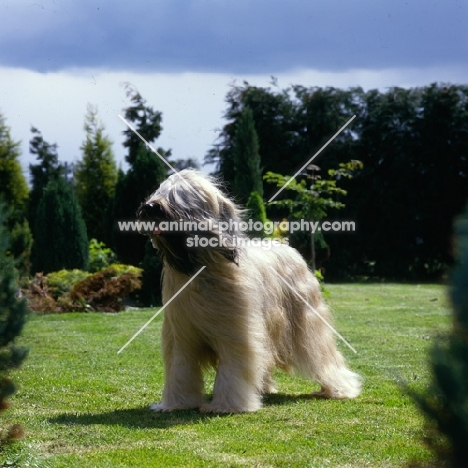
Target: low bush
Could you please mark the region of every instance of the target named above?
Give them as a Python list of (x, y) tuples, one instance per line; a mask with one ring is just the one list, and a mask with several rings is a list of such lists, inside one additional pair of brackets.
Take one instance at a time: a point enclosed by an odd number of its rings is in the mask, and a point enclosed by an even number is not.
[(91, 273), (95, 273), (109, 266), (115, 261), (116, 257), (115, 253), (102, 242), (100, 242), (95, 239), (91, 239), (89, 246), (89, 270)]
[(23, 291), (27, 299), (30, 310), (37, 313), (46, 313), (61, 312), (61, 311), (56, 301), (51, 294), (48, 287), (48, 278), (42, 273), (36, 273), (36, 275), (29, 281), (27, 289)]
[(129, 294), (141, 288), (141, 280), (142, 270), (133, 266), (118, 264), (114, 264), (96, 273), (92, 274), (79, 270), (62, 270), (45, 276), (40, 272), (31, 280), (25, 293), (31, 310), (37, 313), (56, 313), (72, 311), (95, 311), (116, 312), (122, 310), (125, 305), (125, 300)]
[(52, 272), (47, 275), (47, 281), (48, 291), (53, 298), (57, 300), (60, 297), (70, 292), (75, 285), (89, 276), (91, 274), (82, 270), (74, 269), (72, 270), (61, 270), (57, 272)]
[(71, 310), (96, 310), (110, 312), (116, 312), (122, 310), (125, 304), (124, 299), (132, 292), (141, 288), (141, 280), (142, 270), (132, 266), (116, 264), (92, 275), (75, 285), (67, 298), (70, 302)]

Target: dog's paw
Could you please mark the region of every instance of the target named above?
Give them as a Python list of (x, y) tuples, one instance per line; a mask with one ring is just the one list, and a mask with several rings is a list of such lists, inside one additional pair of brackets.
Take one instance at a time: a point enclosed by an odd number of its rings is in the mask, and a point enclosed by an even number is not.
[(154, 403), (149, 406), (149, 409), (155, 412), (160, 412), (171, 411), (163, 404), (165, 403)]
[(163, 402), (159, 403), (154, 403), (149, 406), (149, 409), (155, 412), (170, 412), (176, 410), (188, 410), (195, 409), (199, 408), (200, 405), (194, 404), (180, 404), (168, 405)]

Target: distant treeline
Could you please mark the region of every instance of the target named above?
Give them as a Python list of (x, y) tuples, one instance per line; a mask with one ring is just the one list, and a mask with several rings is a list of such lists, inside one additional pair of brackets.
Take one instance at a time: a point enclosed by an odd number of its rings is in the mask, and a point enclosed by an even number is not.
[[(440, 277), (451, 260), (451, 227), (454, 216), (461, 212), (468, 197), (468, 86), (436, 85), (413, 89), (391, 88), (386, 91), (293, 86), (281, 91), (273, 81), (269, 88), (252, 87), (247, 83), (231, 88), (227, 95), (226, 123), (219, 138), (205, 156), (205, 163), (216, 163), (216, 171), (232, 189), (237, 181), (249, 179), (248, 174), (239, 175), (239, 134), (235, 132), (242, 115), (247, 134), (254, 130), (253, 146), (260, 159), (255, 190), (267, 200), (278, 188), (265, 182), (259, 188), (258, 176), (270, 172), (292, 176), (333, 135), (355, 114), (355, 119), (324, 151), (314, 162), (321, 169), (317, 173), (326, 178), (330, 170), (354, 159), (364, 164), (350, 179), (344, 178), (338, 182), (348, 195), (337, 195), (346, 208), (327, 212), (328, 219), (352, 220), (356, 222), (357, 233), (325, 233), (317, 247), (317, 264), (323, 268), (327, 279), (386, 278), (391, 279), (432, 280)], [(85, 137), (81, 148), (82, 158), (73, 166), (60, 162), (57, 145), (46, 142), (39, 130), (32, 128), (30, 150), (37, 160), (29, 166), (31, 187), (25, 182), (19, 162), (19, 143), (12, 141), (4, 116), (0, 116), (0, 197), (7, 208), (7, 226), (11, 235), (11, 251), (24, 278), (41, 270), (46, 273), (63, 268), (87, 268), (88, 243), (91, 237), (103, 242), (115, 252), (119, 262), (144, 267), (143, 288), (140, 299), (147, 304), (158, 302), (161, 265), (147, 238), (134, 233), (122, 233), (117, 230), (117, 221), (132, 220), (141, 201), (154, 191), (170, 171), (154, 152), (129, 128), (124, 130), (128, 172), (117, 169), (110, 140), (98, 118), (96, 109), (90, 107), (85, 120)], [(130, 84), (126, 88), (131, 104), (124, 112), (125, 119), (150, 143), (154, 144), (162, 130), (162, 114), (154, 110)], [(170, 150), (157, 149), (177, 170), (197, 164), (192, 160), (172, 160)], [(267, 218), (279, 219), (292, 215), (265, 202)], [(298, 236), (292, 242), (308, 257), (307, 240)]]
[[(432, 280), (441, 277), (452, 258), (452, 220), (461, 211), (468, 197), (468, 86), (434, 84), (424, 87), (407, 89), (391, 88), (385, 91), (373, 90), (365, 92), (360, 88), (343, 89), (295, 86), (280, 91), (273, 80), (270, 88), (253, 87), (247, 83), (232, 88), (227, 96), (226, 124), (215, 147), (208, 152), (205, 162), (216, 163), (217, 170), (230, 185), (235, 180), (234, 161), (234, 139), (236, 123), (243, 109), (247, 107), (252, 111), (258, 138), (262, 171), (292, 175), (355, 114), (355, 119), (313, 163), (319, 166), (321, 175), (326, 178), (328, 170), (350, 160), (361, 160), (364, 167), (351, 178), (339, 183), (349, 192), (341, 201), (346, 204), (345, 208), (328, 216), (356, 221), (357, 233), (329, 234), (325, 235), (327, 261), (323, 264), (327, 279), (347, 279), (369, 277), (408, 280)], [(264, 184), (265, 201), (276, 191), (276, 187)]]

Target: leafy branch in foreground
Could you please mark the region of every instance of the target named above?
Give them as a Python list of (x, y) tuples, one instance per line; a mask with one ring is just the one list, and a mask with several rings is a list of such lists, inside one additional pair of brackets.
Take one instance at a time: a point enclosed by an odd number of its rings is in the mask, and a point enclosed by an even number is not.
[(424, 393), (409, 392), (426, 417), (429, 433), (428, 442), (438, 458), (438, 466), (446, 466), (454, 468), (462, 468), (468, 466), (468, 287), (468, 206), (465, 213), (455, 224), (456, 240), (456, 251), (457, 263), (451, 275), (450, 297), (452, 304), (453, 327), (449, 335), (435, 343), (430, 356), (430, 363), (433, 376), (431, 387)]
[[(15, 386), (9, 377), (10, 370), (18, 368), (26, 357), (28, 352), (26, 348), (15, 346), (14, 341), (21, 332), (28, 316), (28, 308), (25, 300), (17, 297), (18, 288), (17, 279), (17, 274), (12, 256), (8, 254), (9, 237), (4, 226), (6, 216), (2, 205), (0, 205), (0, 411), (8, 408), (7, 398), (15, 392)], [(8, 441), (22, 436), (22, 428), (16, 424), (6, 429), (0, 429), (0, 448)]]

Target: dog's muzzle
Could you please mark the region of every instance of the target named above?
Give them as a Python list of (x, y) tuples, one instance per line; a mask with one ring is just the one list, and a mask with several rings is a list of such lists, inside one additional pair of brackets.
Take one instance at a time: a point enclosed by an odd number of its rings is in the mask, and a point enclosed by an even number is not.
[(138, 232), (143, 235), (156, 235), (161, 232), (157, 224), (163, 219), (165, 219), (165, 215), (161, 208), (158, 204), (147, 203), (143, 203), (138, 209), (136, 213), (137, 218), (140, 222)]

